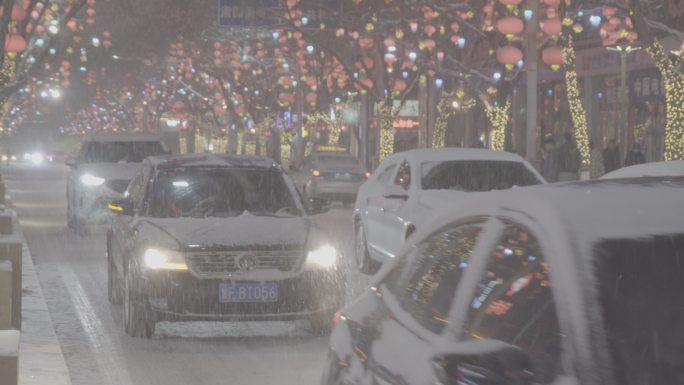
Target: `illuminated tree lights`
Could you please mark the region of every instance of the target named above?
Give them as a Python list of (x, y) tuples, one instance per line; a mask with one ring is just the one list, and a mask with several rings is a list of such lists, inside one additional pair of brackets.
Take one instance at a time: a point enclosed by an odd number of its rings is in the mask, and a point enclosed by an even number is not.
[(504, 150), (505, 144), (505, 131), (508, 124), (509, 117), (509, 113), (511, 106), (511, 101), (502, 106), (492, 106), (486, 110), (486, 114), (493, 127), (492, 133), (491, 146), (493, 150)]
[(660, 43), (656, 41), (645, 49), (652, 56), (665, 82), (666, 94), (666, 102), (667, 108), (666, 112), (665, 143), (665, 152), (664, 156), (667, 161), (684, 159), (684, 75), (673, 69), (671, 62)]
[(565, 44), (562, 50), (564, 60), (566, 67), (565, 75), (567, 90), (567, 95), (571, 117), (573, 122), (575, 139), (582, 158), (582, 166), (587, 169), (591, 163), (589, 143), (588, 127), (585, 109), (582, 104), (577, 74), (575, 70), (575, 53), (572, 35), (568, 34), (564, 40)]
[(437, 107), (438, 115), (435, 123), (432, 147), (435, 148), (440, 148), (446, 146), (446, 128), (449, 120), (456, 112), (469, 110), (477, 104), (473, 98), (465, 100), (465, 92), (462, 90), (458, 90), (453, 92), (443, 94)]

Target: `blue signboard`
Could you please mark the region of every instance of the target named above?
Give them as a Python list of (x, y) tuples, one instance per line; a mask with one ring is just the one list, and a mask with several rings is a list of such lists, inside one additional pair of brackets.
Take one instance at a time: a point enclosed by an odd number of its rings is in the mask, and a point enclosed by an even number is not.
[(218, 21), (219, 27), (260, 27), (271, 26), (278, 23), (278, 10), (280, 7), (279, 0), (218, 0)]

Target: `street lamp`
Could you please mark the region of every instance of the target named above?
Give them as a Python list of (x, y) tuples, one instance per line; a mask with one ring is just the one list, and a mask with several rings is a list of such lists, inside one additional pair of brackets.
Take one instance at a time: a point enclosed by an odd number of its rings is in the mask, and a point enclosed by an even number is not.
[(627, 152), (628, 128), (628, 115), (629, 107), (627, 81), (627, 56), (641, 49), (641, 46), (635, 46), (623, 43), (620, 43), (608, 46), (607, 45), (606, 50), (620, 53), (620, 77), (621, 81), (619, 93), (619, 102), (620, 106), (619, 117), (619, 132), (623, 153)]

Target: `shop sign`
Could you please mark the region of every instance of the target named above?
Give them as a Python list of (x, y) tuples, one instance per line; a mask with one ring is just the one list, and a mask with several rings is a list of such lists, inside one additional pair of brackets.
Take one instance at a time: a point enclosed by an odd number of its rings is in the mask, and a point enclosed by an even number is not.
[(664, 80), (660, 74), (659, 71), (654, 69), (654, 70), (635, 71), (630, 74), (629, 86), (630, 88), (630, 100), (633, 102), (642, 102), (663, 100), (665, 96), (665, 85)]
[(395, 120), (393, 126), (395, 130), (415, 130), (418, 128), (419, 124), (418, 118), (414, 118), (408, 117), (404, 118), (400, 117), (396, 119)]

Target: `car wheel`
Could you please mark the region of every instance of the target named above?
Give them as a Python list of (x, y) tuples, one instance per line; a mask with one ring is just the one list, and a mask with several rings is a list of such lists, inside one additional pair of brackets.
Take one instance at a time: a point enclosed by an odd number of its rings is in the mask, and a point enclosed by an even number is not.
[(374, 274), (379, 268), (380, 264), (372, 260), (370, 257), (368, 250), (365, 232), (363, 225), (359, 224), (357, 227), (355, 239), (355, 250), (356, 262), (358, 270), (362, 273), (367, 274)]
[(119, 273), (117, 270), (111, 255), (109, 245), (108, 245), (107, 249), (108, 271), (108, 298), (110, 303), (119, 305), (123, 302), (123, 298), (121, 281)]
[(310, 316), (309, 320), (311, 325), (312, 330), (315, 335), (321, 336), (330, 334), (332, 330), (333, 324), (334, 311), (327, 311), (329, 312), (318, 313), (314, 315)]
[(148, 306), (145, 298), (138, 293), (137, 288), (137, 281), (134, 270), (135, 268), (130, 260), (125, 273), (124, 296), (123, 300), (124, 304), (124, 326), (126, 334), (135, 338), (149, 338), (154, 334), (155, 323), (150, 320), (148, 314)]

